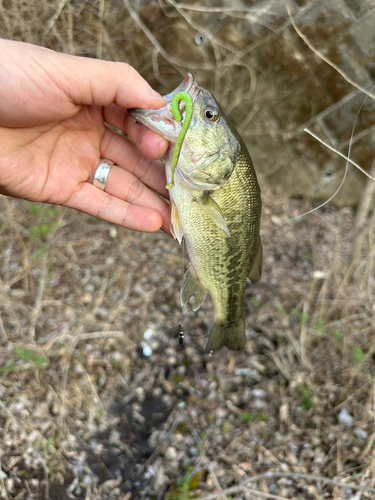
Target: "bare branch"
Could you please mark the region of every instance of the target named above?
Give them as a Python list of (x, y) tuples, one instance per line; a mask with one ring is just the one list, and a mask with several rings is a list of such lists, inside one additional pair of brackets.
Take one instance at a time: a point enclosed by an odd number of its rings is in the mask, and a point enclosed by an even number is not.
[(340, 68), (334, 63), (326, 57), (318, 50), (313, 46), (306, 36), (298, 27), (295, 22), (294, 18), (292, 17), (290, 0), (287, 0), (287, 7), (288, 15), (293, 26), (295, 30), (300, 37), (311, 50), (320, 58), (328, 64), (340, 74), (346, 81), (371, 98), (375, 99), (375, 95), (363, 87), (353, 80)]
[(311, 135), (313, 137), (326, 147), (337, 154), (343, 158), (348, 162), (353, 165), (357, 168), (370, 179), (375, 183), (375, 179), (362, 168), (362, 167), (339, 151), (328, 144), (321, 139), (315, 134), (311, 131), (305, 127), (304, 131)]

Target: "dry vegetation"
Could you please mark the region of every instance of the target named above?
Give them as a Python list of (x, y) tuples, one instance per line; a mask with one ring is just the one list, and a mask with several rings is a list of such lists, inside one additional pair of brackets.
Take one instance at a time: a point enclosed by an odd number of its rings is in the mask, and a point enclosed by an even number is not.
[[(277, 227), (281, 224), (317, 205), (300, 197), (289, 199), (263, 187), (263, 237), (265, 258), (263, 279), (246, 290), (245, 308), (248, 341), (245, 352), (204, 355), (204, 345), (214, 312), (208, 300), (197, 314), (189, 312), (182, 317), (186, 346), (178, 344), (178, 323), (182, 320), (178, 294), (184, 266), (184, 250), (163, 234), (139, 234), (60, 208), (0, 197), (0, 497), (7, 499), (50, 499), (125, 500), (142, 498), (159, 499), (304, 499), (366, 500), (375, 498), (375, 350), (374, 346), (375, 282), (375, 226), (370, 213), (373, 188), (370, 180), (358, 209), (327, 206), (302, 219)], [(178, 7), (177, 1), (150, 2), (28, 2), (0, 1), (0, 34), (73, 53), (131, 62), (161, 91), (172, 89), (187, 69), (194, 70), (197, 80), (215, 89), (245, 135), (263, 101), (262, 82), (244, 56), (251, 47), (239, 47), (233, 61), (232, 19), (244, 20), (247, 12), (221, 10), (225, 20), (218, 35), (195, 25), (205, 13)], [(246, 23), (257, 24), (259, 30), (284, 30), (286, 25), (252, 13)], [(198, 30), (210, 43), (196, 41), (195, 56), (184, 54), (183, 37), (194, 39)], [(195, 67), (186, 67), (182, 59), (193, 58)], [(238, 93), (230, 95), (235, 80)]]

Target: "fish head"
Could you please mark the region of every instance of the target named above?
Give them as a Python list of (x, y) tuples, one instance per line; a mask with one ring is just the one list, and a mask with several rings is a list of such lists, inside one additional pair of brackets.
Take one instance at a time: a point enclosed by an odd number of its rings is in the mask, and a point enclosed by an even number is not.
[(210, 92), (198, 86), (198, 91), (193, 102), (193, 116), (183, 142), (181, 151), (180, 176), (195, 190), (216, 190), (228, 182), (241, 149), (237, 133), (231, 124), (220, 106)]
[[(198, 91), (198, 86), (192, 75), (188, 73), (182, 83), (172, 92), (162, 97), (167, 103), (164, 107), (157, 109), (145, 109), (141, 108), (129, 109), (128, 112), (133, 118), (155, 132), (161, 135), (172, 144), (176, 144), (181, 128), (182, 123), (176, 120), (172, 111), (172, 103), (175, 96), (180, 92), (187, 92), (192, 98), (194, 100)], [(181, 103), (180, 108), (184, 116), (183, 103)]]
[(200, 191), (217, 189), (226, 183), (230, 177), (241, 148), (240, 140), (236, 131), (211, 93), (198, 85), (191, 74), (187, 74), (183, 82), (172, 92), (164, 97), (167, 103), (163, 108), (150, 110), (140, 109), (129, 110), (129, 114), (138, 121), (169, 140), (172, 146), (177, 142), (185, 116), (186, 105), (184, 101), (180, 101), (179, 108), (183, 117), (181, 122), (177, 121), (172, 111), (172, 103), (175, 96), (181, 92), (186, 92), (192, 97), (193, 111), (191, 120), (181, 146), (180, 155), (175, 173), (176, 181), (194, 190)]

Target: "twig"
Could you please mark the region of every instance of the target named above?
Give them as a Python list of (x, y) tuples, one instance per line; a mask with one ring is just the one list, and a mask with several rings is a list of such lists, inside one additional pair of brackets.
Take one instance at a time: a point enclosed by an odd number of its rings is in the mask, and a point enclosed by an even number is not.
[[(0, 476), (1, 484), (4, 496), (4, 500), (9, 500), (9, 498), (6, 491), (6, 488), (4, 480), (4, 476), (1, 474)], [(2, 471), (1, 456), (0, 458), (0, 471)]]
[(31, 291), (34, 292), (34, 286), (33, 281), (31, 275), (31, 268), (30, 263), (28, 257), (28, 252), (24, 241), (22, 237), (17, 223), (14, 217), (13, 211), (14, 207), (9, 198), (4, 196), (4, 201), (6, 205), (7, 213), (11, 223), (17, 239), (22, 247), (23, 253), (23, 262), (24, 268), (27, 273), (24, 284), (26, 289), (28, 289), (30, 284)]
[[(286, 500), (288, 498), (275, 495), (250, 488), (243, 486), (237, 486), (229, 488), (222, 491), (227, 495), (234, 493), (252, 493), (253, 495), (257, 495), (261, 497), (266, 498), (273, 500)], [(199, 500), (213, 500), (218, 499), (219, 493), (214, 493), (199, 498)]]
[(295, 30), (300, 37), (311, 50), (320, 58), (328, 64), (340, 74), (346, 81), (371, 98), (375, 99), (375, 95), (368, 91), (363, 87), (353, 80), (340, 68), (325, 56), (313, 46), (304, 33), (300, 30), (296, 24), (294, 19), (291, 13), (291, 4), (290, 0), (286, 1), (287, 6), (287, 10), (289, 18)]
[(4, 325), (1, 315), (1, 311), (0, 314), (0, 339), (4, 340), (8, 340), (8, 336), (6, 331)]
[[(375, 190), (375, 183), (367, 181), (357, 212), (356, 216), (355, 225), (355, 235), (353, 239), (352, 257), (355, 262), (359, 262), (360, 258), (360, 253), (362, 246), (365, 234), (365, 223), (371, 208), (374, 196)], [(371, 170), (371, 174), (375, 175), (375, 159), (372, 164)], [(369, 176), (372, 181), (374, 179), (370, 176)]]
[[(133, 9), (130, 4), (129, 0), (123, 0), (125, 5), (134, 21), (147, 37), (162, 56), (168, 61), (172, 64), (177, 66), (186, 67), (187, 61), (182, 61), (169, 54), (162, 46), (148, 28), (143, 24), (138, 15)], [(194, 65), (190, 65), (191, 69), (195, 69), (198, 67)], [(214, 70), (214, 67), (210, 68)]]
[(100, 22), (98, 23), (97, 30), (98, 34), (97, 45), (97, 58), (100, 59), (102, 58), (103, 46), (103, 28), (104, 12), (105, 0), (100, 0), (99, 5), (99, 11), (98, 15)]
[(61, 0), (59, 4), (55, 7), (55, 12), (47, 24), (46, 29), (44, 33), (44, 39), (45, 39), (48, 33), (54, 25), (57, 20), (59, 17), (65, 5), (67, 0)]
[(370, 437), (367, 444), (365, 448), (361, 454), (361, 458), (363, 458), (367, 456), (370, 452), (374, 450), (375, 435), (375, 431)]
[(29, 330), (28, 333), (29, 341), (35, 341), (36, 327), (37, 321), (42, 308), (42, 300), (44, 292), (44, 287), (47, 274), (48, 251), (43, 255), (42, 264), (42, 273), (40, 279), (39, 285), (37, 291), (35, 301), (35, 305), (33, 310), (31, 313)]
[(304, 128), (304, 131), (311, 135), (313, 137), (326, 147), (337, 154), (343, 158), (348, 162), (353, 165), (375, 183), (375, 179), (369, 174), (359, 165), (348, 157), (346, 156), (342, 153), (325, 142), (311, 131), (308, 128)]

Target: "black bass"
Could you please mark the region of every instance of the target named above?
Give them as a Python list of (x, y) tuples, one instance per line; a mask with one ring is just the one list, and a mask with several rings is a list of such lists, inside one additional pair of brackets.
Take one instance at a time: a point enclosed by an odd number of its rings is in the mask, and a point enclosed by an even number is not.
[[(181, 85), (173, 92), (164, 97), (168, 104), (163, 108), (155, 110), (134, 109), (130, 111), (131, 116), (170, 141), (166, 162), (166, 175), (170, 188), (171, 224), (172, 235), (181, 243), (184, 237), (189, 256), (190, 263), (183, 279), (181, 294), (182, 307), (190, 303), (195, 311), (202, 305), (208, 290), (213, 301), (216, 317), (206, 348), (208, 352), (225, 346), (233, 350), (243, 349), (246, 341), (243, 313), (243, 302), (247, 277), (253, 282), (260, 280), (262, 267), (262, 247), (259, 233), (261, 206), (260, 191), (252, 161), (245, 145), (237, 132), (211, 94), (196, 83), (189, 73)], [(181, 129), (181, 123), (177, 122), (171, 109), (172, 100), (180, 91), (191, 95), (192, 117), (182, 143), (177, 165), (173, 176), (171, 172), (172, 157)], [(179, 104), (182, 115), (186, 114), (183, 101)]]

